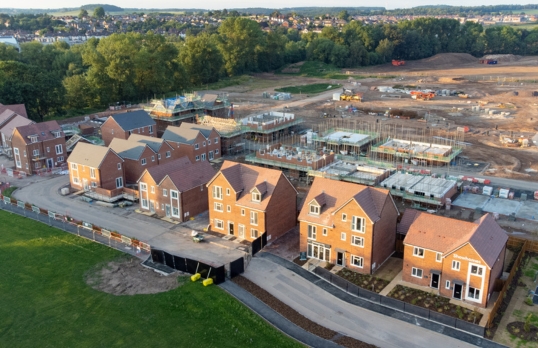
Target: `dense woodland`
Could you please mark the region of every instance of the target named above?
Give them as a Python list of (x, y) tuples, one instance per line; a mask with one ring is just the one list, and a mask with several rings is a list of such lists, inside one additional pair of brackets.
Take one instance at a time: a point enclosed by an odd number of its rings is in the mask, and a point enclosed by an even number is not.
[(353, 20), (340, 31), (332, 27), (325, 27), (321, 34), (311, 33), (301, 35), (295, 30), (281, 27), (270, 33), (263, 32), (257, 22), (241, 17), (227, 18), (218, 28), (210, 28), (189, 36), (185, 40), (149, 33), (144, 35), (136, 33), (114, 34), (102, 40), (91, 39), (86, 44), (70, 46), (61, 42), (44, 46), (37, 42), (21, 43), (21, 53), (6, 45), (0, 45), (0, 102), (4, 104), (25, 103), (31, 117), (39, 121), (50, 115), (60, 115), (68, 109), (101, 108), (119, 101), (138, 101), (172, 92), (199, 89), (201, 85), (217, 81), (222, 78), (257, 72), (277, 70), (287, 64), (307, 60), (320, 61), (342, 69), (384, 63), (394, 58), (410, 60), (419, 59), (446, 52), (466, 52), (478, 57), (485, 54), (504, 53), (527, 55), (538, 55), (538, 29), (530, 31), (507, 26), (496, 26), (485, 29), (480, 25), (469, 22), (462, 26), (457, 20), (425, 18), (389, 25), (365, 25)]

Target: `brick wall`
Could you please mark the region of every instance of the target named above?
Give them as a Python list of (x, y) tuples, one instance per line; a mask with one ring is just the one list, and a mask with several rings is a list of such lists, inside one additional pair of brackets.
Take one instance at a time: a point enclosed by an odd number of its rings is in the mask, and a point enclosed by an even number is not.
[(113, 138), (128, 139), (129, 133), (121, 128), (113, 118), (109, 117), (103, 124), (101, 127), (101, 135), (106, 147), (109, 146)]
[(288, 181), (282, 173), (267, 207), (266, 216), (266, 230), (268, 234), (267, 238), (268, 242), (278, 238), (288, 231), (296, 226), (297, 222), (297, 193), (289, 181)]
[(398, 216), (398, 212), (390, 196), (387, 195), (381, 215), (381, 219), (377, 221), (374, 227), (373, 240), (372, 265), (372, 272), (375, 272), (383, 262), (392, 255), (395, 250), (396, 229)]

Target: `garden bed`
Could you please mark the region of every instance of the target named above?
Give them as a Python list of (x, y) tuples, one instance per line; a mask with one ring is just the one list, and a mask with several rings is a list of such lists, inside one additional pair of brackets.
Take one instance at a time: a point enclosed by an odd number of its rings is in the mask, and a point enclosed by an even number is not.
[(292, 261), (296, 264), (302, 267), (308, 260), (309, 259), (304, 260), (300, 260), (300, 256), (297, 257)]
[(513, 335), (522, 340), (530, 342), (538, 342), (538, 328), (530, 324), (527, 332), (525, 329), (525, 323), (520, 321), (508, 323), (507, 328), (508, 332)]
[(479, 323), (482, 317), (481, 313), (450, 303), (450, 299), (420, 290), (400, 285), (397, 285), (387, 296), (398, 300), (428, 309), (435, 312), (449, 316), (475, 324)]
[(335, 274), (346, 280), (364, 289), (378, 293), (382, 291), (390, 282), (386, 280), (369, 275), (365, 274), (358, 273), (346, 268), (342, 269)]
[(336, 332), (320, 325), (303, 316), (295, 310), (278, 299), (248, 279), (241, 276), (237, 276), (232, 279), (232, 281), (250, 293), (270, 307), (278, 313), (296, 325), (309, 332), (315, 335), (328, 340), (335, 339), (335, 342), (344, 347), (353, 348), (374, 348), (375, 346), (347, 336), (343, 336)]

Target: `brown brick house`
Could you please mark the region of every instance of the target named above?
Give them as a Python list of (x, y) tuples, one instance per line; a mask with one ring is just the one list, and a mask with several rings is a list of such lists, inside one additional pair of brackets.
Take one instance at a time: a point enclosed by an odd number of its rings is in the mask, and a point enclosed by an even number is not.
[(125, 180), (125, 170), (123, 159), (113, 150), (109, 148), (80, 142), (77, 144), (67, 160), (69, 171), (70, 184), (73, 189), (89, 191), (101, 188), (107, 190), (114, 190), (123, 188)]
[(219, 233), (234, 235), (241, 239), (252, 241), (267, 232), (267, 241), (274, 240), (296, 226), (297, 202), (296, 204), (297, 191), (281, 171), (259, 167), (228, 161), (224, 161), (221, 169), (208, 184), (210, 229)]
[(12, 151), (15, 164), (15, 169), (24, 172), (29, 175), (35, 174), (44, 168), (49, 169), (65, 165), (66, 155), (65, 135), (57, 121), (49, 121), (40, 123), (27, 125), (15, 128), (12, 135), (11, 140)]
[[(406, 234), (404, 241), (404, 262), (402, 279), (408, 282), (437, 289), (440, 295), (472, 303), (477, 306), (486, 307), (490, 296), (494, 289), (494, 282), (502, 275), (507, 239), (506, 232), (499, 227), (492, 215), (486, 214), (480, 219), (474, 222), (463, 221), (410, 210), (413, 217), (409, 227), (401, 226), (400, 230)], [(407, 210), (404, 215), (408, 214)]]
[(31, 120), (24, 116), (19, 114), (11, 109), (0, 106), (0, 146), (11, 156), (11, 152), (12, 148), (11, 143), (11, 139), (15, 128), (35, 123)]
[(206, 185), (216, 172), (207, 161), (202, 161), (191, 163), (187, 156), (161, 165), (146, 169), (138, 180), (140, 203), (141, 210), (155, 213), (158, 217), (165, 217), (182, 222), (203, 212), (208, 210), (208, 197)]
[(148, 145), (157, 155), (157, 160), (159, 164), (164, 164), (168, 162), (172, 161), (178, 158), (178, 151), (176, 151), (170, 143), (163, 139), (137, 134), (132, 134), (128, 140)]
[(175, 145), (176, 151), (179, 151), (180, 157), (187, 156), (193, 162), (198, 161), (213, 160), (221, 157), (221, 141), (219, 133), (212, 127), (195, 124), (186, 123), (182, 123), (179, 127), (169, 126), (163, 134), (162, 138)]
[(350, 268), (360, 273), (371, 274), (383, 264), (394, 252), (397, 218), (399, 214), (391, 195), (387, 190), (351, 183), (321, 178), (316, 178), (305, 200), (299, 216), (300, 230), (300, 250), (307, 253), (307, 257), (314, 258)]
[(148, 145), (144, 143), (116, 138), (114, 138), (108, 147), (113, 150), (124, 160), (125, 172), (125, 178), (126, 184), (135, 184), (145, 169), (158, 165), (158, 154)]
[(148, 113), (142, 110), (138, 110), (136, 111), (131, 111), (112, 115), (105, 121), (101, 127), (101, 132), (102, 138), (105, 143), (105, 146), (108, 146), (114, 138), (124, 139), (124, 140), (128, 139), (131, 134), (140, 134), (152, 137), (156, 137), (155, 122)]

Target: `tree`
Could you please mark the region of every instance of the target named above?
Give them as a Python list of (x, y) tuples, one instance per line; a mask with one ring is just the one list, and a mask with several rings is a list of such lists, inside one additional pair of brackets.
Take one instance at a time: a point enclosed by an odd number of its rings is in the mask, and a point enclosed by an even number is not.
[(79, 13), (78, 18), (82, 20), (84, 18), (89, 16), (88, 11), (85, 9), (81, 9)]
[(223, 65), (223, 58), (214, 41), (208, 34), (203, 33), (195, 37), (188, 37), (183, 48), (180, 50), (179, 58), (188, 75), (189, 81), (194, 86), (218, 81)]
[(382, 60), (384, 62), (385, 62), (391, 59), (394, 49), (394, 45), (391, 41), (387, 39), (382, 39), (384, 40), (381, 40), (375, 51), (379, 56)]
[(19, 59), (19, 53), (15, 47), (11, 45), (3, 44), (5, 43), (0, 43), (0, 61), (7, 61), (12, 60), (14, 61)]
[(105, 17), (105, 11), (103, 7), (97, 7), (94, 9), (93, 16), (93, 17), (101, 19), (101, 18)]
[(338, 18), (344, 20), (348, 21), (351, 16), (349, 14), (347, 10), (343, 10), (338, 14)]

